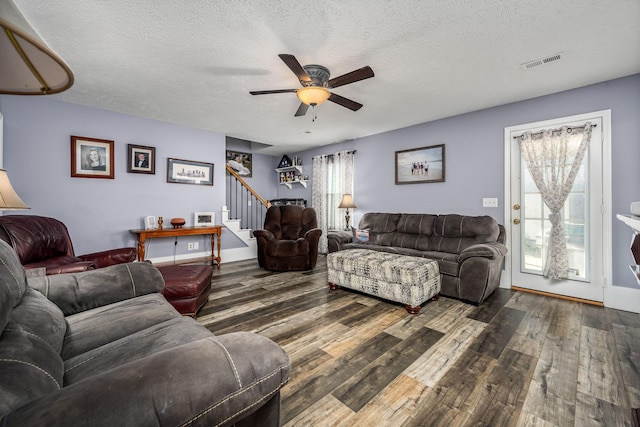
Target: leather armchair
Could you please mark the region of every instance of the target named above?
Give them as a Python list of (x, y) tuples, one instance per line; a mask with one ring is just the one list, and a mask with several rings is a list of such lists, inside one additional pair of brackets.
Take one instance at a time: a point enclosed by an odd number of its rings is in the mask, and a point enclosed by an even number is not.
[(25, 269), (46, 268), (46, 275), (85, 271), (122, 263), (133, 262), (136, 256), (136, 249), (132, 247), (114, 249), (78, 256), (74, 254), (73, 246), (66, 226), (60, 221), (54, 218), (31, 215), (7, 215), (0, 217), (0, 239), (6, 242), (13, 247)]
[(287, 205), (285, 206), (272, 206), (267, 210), (263, 230), (254, 230), (253, 234), (257, 238), (258, 262), (260, 267), (272, 271), (297, 271), (313, 269), (316, 265), (318, 253), (318, 242), (322, 232), (317, 226), (316, 210), (298, 205)]

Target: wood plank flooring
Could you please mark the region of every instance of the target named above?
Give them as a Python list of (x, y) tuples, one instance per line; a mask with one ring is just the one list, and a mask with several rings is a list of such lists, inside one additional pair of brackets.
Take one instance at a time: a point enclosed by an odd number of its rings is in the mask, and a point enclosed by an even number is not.
[(325, 256), (320, 256), (317, 267), (309, 272), (274, 273), (259, 269), (255, 260), (223, 264), (219, 270), (215, 269), (209, 301), (199, 313), (197, 320), (218, 335), (236, 331), (252, 331), (268, 337), (281, 345), (291, 357), (293, 367), (290, 381), (282, 389), (281, 419), (284, 426), (612, 426), (637, 426), (640, 403), (640, 315), (525, 293), (500, 289), (479, 307), (444, 297), (423, 305), (419, 315), (409, 315), (403, 306), (349, 290), (328, 290)]

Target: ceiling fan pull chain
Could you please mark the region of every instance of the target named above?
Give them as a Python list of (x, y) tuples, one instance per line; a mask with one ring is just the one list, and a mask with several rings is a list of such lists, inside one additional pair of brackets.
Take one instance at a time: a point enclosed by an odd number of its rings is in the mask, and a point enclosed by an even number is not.
[(312, 105), (313, 115), (312, 123), (313, 122), (315, 122), (317, 118), (316, 110), (315, 109), (315, 105)]

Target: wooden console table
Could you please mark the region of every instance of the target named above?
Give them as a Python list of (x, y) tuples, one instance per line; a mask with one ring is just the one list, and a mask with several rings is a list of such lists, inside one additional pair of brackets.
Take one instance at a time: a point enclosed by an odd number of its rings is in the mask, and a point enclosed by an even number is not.
[[(205, 235), (211, 235), (211, 262), (216, 261), (218, 268), (220, 268), (221, 259), (220, 255), (221, 247), (221, 236), (223, 226), (184, 226), (181, 228), (145, 229), (138, 229), (130, 230), (131, 233), (137, 235), (138, 245), (137, 244), (138, 261), (143, 261), (145, 258), (145, 243), (147, 238), (158, 238), (180, 236)], [(217, 246), (217, 251), (213, 251)]]

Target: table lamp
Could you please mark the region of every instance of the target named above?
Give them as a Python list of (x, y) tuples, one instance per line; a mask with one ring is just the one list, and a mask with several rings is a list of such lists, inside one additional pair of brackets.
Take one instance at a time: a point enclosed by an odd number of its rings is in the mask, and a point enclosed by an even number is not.
[(29, 208), (16, 193), (11, 184), (8, 176), (6, 170), (0, 168), (0, 210), (8, 210), (29, 209)]
[(341, 202), (338, 208), (346, 208), (346, 213), (345, 217), (346, 225), (345, 231), (350, 229), (349, 224), (350, 221), (349, 208), (356, 208), (356, 206), (353, 200), (353, 198), (351, 194), (344, 194), (342, 198)]

